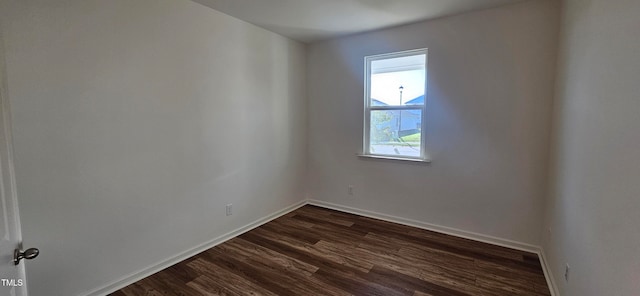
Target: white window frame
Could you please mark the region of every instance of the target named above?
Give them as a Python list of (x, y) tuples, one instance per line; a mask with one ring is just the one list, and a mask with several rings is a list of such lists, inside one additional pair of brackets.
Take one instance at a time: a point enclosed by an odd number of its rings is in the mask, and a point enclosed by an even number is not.
[[(376, 55), (365, 56), (365, 73), (364, 120), (363, 153), (359, 156), (367, 157), (388, 159), (405, 160), (429, 162), (426, 150), (426, 138), (425, 134), (426, 120), (426, 112), (428, 72), (428, 48), (410, 50)], [(425, 80), (424, 84), (425, 88), (424, 94), (425, 98), (424, 104), (420, 106), (411, 105), (407, 106), (371, 106), (371, 97), (370, 93), (371, 87), (371, 65), (373, 61), (394, 58), (417, 55), (425, 54)], [(371, 153), (370, 148), (370, 128), (371, 112), (379, 110), (421, 110), (421, 127), (420, 156), (416, 157), (401, 155), (392, 155)]]

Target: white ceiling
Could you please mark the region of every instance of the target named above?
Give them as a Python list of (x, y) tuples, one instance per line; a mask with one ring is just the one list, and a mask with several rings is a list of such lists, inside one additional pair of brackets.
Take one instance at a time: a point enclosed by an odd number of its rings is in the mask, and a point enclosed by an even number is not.
[(249, 22), (285, 36), (304, 42), (310, 42), (355, 33), (373, 30), (461, 13), (474, 10), (488, 8), (521, 1), (522, 0), (193, 0), (202, 4), (242, 20)]

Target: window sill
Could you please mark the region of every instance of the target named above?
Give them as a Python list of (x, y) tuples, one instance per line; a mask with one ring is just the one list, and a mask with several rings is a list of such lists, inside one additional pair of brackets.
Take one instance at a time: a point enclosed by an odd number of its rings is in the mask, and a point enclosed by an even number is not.
[(372, 155), (358, 154), (356, 155), (360, 158), (367, 159), (376, 159), (385, 160), (398, 161), (402, 161), (418, 163), (431, 163), (431, 160), (428, 158), (423, 159), (413, 158), (407, 158), (390, 156), (378, 155)]

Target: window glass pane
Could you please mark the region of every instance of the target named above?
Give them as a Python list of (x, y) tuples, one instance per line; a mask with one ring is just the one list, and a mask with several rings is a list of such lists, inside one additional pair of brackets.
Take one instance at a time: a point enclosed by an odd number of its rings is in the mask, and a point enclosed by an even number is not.
[(421, 152), (420, 146), (421, 142), (421, 130), (422, 110), (375, 110), (371, 111), (370, 126), (370, 154), (396, 156), (421, 157)]
[(403, 57), (375, 60), (371, 62), (370, 75), (370, 94), (371, 106), (388, 106), (411, 105), (424, 105), (425, 83), (425, 71), (426, 54), (415, 55)]

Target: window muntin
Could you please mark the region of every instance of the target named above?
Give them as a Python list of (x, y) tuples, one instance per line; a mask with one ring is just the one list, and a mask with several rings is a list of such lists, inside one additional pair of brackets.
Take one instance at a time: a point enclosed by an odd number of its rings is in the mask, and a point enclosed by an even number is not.
[(365, 57), (366, 72), (365, 100), (364, 155), (414, 159), (425, 159), (426, 155), (424, 147), (424, 121), (425, 109), (427, 49), (409, 51)]

